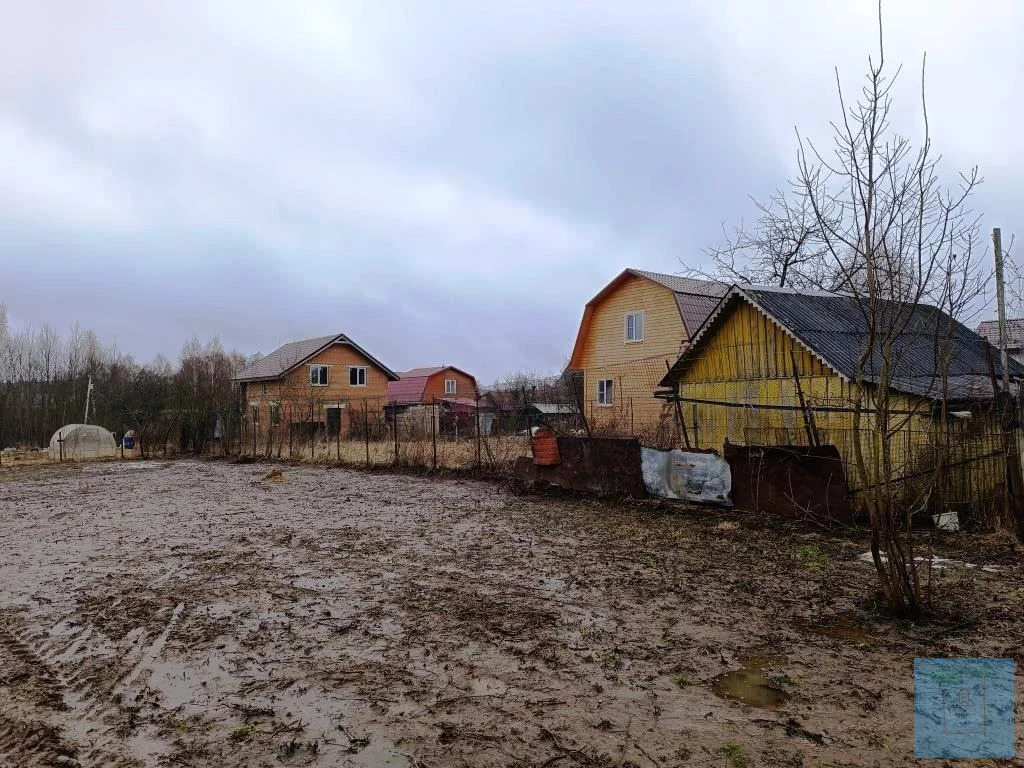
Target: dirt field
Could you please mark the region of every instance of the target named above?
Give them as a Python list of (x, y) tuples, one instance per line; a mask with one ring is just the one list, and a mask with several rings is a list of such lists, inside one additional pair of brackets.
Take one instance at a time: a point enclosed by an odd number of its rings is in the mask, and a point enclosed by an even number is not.
[(275, 466), (182, 460), (7, 469), (0, 473), (0, 765), (9, 766), (575, 766), (886, 766), (913, 762), (913, 657), (952, 655), (1016, 656), (1019, 733), (1024, 634), (1022, 558), (1005, 539), (946, 536), (942, 554), (988, 567), (937, 570), (939, 588), (960, 614), (952, 624), (916, 626), (870, 618), (871, 567), (857, 559), (867, 549), (862, 533), (833, 534), (675, 506), (516, 495), (498, 485), (312, 467), (280, 467), (284, 478), (263, 479)]

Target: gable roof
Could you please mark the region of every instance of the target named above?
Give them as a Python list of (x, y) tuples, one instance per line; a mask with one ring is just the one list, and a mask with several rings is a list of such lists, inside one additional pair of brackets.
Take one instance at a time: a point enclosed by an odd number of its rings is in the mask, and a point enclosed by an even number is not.
[(399, 373), (400, 379), (420, 377), (429, 377), (446, 369), (439, 366), (437, 367), (424, 367), (411, 369), (407, 371)]
[(585, 305), (584, 312), (567, 368), (571, 370), (579, 370), (579, 360), (596, 306), (630, 277), (636, 277), (648, 280), (664, 287), (673, 292), (683, 325), (687, 335), (692, 337), (728, 290), (729, 284), (720, 282), (627, 268), (617, 276)]
[[(673, 386), (706, 348), (722, 323), (740, 303), (746, 302), (774, 322), (790, 336), (843, 378), (854, 382), (857, 376), (858, 359), (869, 342), (869, 320), (864, 302), (850, 295), (767, 287), (734, 285), (662, 381), (660, 386)], [(952, 345), (948, 374), (949, 397), (953, 400), (992, 396), (989, 363), (990, 356), (998, 377), (1002, 371), (998, 354), (986, 340), (932, 305), (898, 302), (883, 302), (878, 312), (906, 327), (892, 342), (895, 353), (891, 361), (895, 369), (890, 383), (895, 391), (926, 397), (937, 396), (939, 366), (936, 357), (936, 333), (944, 336), (949, 332)], [(875, 347), (865, 365), (864, 381), (878, 383), (882, 359), (881, 340), (875, 339)], [(1015, 377), (1024, 376), (1024, 366), (1011, 359), (1010, 374)]]
[(472, 380), (475, 386), (476, 380), (472, 375), (454, 366), (437, 366), (416, 368), (399, 374), (398, 380), (389, 382), (387, 403), (391, 405), (403, 405), (423, 402), (424, 392), (429, 382), (430, 378), (440, 373), (451, 370), (462, 374)]
[(240, 372), (233, 380), (240, 382), (274, 379), (278, 379), (328, 347), (338, 343), (350, 346), (368, 361), (385, 373), (386, 377), (392, 381), (398, 379), (398, 375), (385, 366), (344, 334), (331, 335), (290, 342), (283, 345)]
[[(1018, 350), (1024, 347), (1024, 318), (1006, 319), (1007, 333), (1007, 350)], [(988, 320), (980, 323), (976, 332), (998, 348), (999, 342), (999, 329), (998, 320)]]

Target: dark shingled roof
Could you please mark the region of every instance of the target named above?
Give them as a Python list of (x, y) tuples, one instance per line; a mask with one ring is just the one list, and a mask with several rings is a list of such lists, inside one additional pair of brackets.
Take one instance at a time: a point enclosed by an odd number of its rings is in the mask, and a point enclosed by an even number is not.
[(277, 379), (325, 348), (336, 343), (350, 346), (381, 370), (389, 380), (398, 380), (397, 375), (343, 334), (318, 337), (287, 343), (272, 352), (245, 369), (236, 376), (234, 380), (240, 382), (270, 379)]
[[(1024, 348), (1024, 319), (1007, 319), (1007, 350), (1019, 350)], [(999, 335), (998, 320), (981, 321), (976, 332), (998, 348), (999, 342)]]
[[(746, 301), (774, 321), (828, 366), (849, 380), (855, 380), (859, 356), (869, 342), (869, 326), (865, 303), (854, 297), (829, 293), (754, 286), (733, 286), (668, 374), (662, 379), (661, 386), (672, 386), (695, 359), (704, 353), (704, 348), (730, 311), (742, 301)], [(951, 332), (952, 348), (949, 369), (949, 398), (954, 399), (990, 398), (992, 391), (989, 370), (989, 353), (998, 377), (1002, 372), (998, 352), (983, 338), (936, 308), (928, 305), (886, 301), (879, 311), (883, 316), (878, 327), (906, 326), (893, 342), (892, 362), (895, 368), (891, 386), (897, 391), (927, 397), (938, 397), (936, 335)], [(877, 383), (882, 362), (880, 340), (875, 341), (876, 346), (865, 367), (865, 380)], [(1013, 377), (1024, 377), (1024, 366), (1011, 359), (1010, 372)]]

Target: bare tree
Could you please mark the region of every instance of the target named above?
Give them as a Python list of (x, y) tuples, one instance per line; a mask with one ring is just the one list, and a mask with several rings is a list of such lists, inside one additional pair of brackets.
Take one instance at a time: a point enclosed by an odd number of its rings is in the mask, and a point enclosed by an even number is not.
[[(711, 252), (721, 276), (798, 288), (822, 288), (855, 297), (868, 336), (859, 353), (852, 389), (855, 466), (872, 532), (871, 552), (885, 601), (895, 613), (918, 613), (927, 607), (911, 532), (914, 516), (931, 501), (943, 471), (941, 457), (935, 466), (936, 480), (911, 501), (899, 497), (892, 479), (899, 474), (890, 439), (912, 419), (906, 400), (896, 397), (893, 385), (906, 364), (903, 333), (928, 333), (934, 341), (935, 366), (927, 397), (916, 401), (922, 410), (928, 399), (940, 400), (943, 414), (948, 397), (948, 374), (957, 326), (947, 318), (961, 318), (985, 286), (978, 263), (979, 221), (967, 204), (980, 179), (976, 168), (962, 175), (951, 189), (941, 182), (929, 130), (925, 90), (925, 59), (921, 69), (921, 106), (924, 130), (919, 145), (896, 132), (890, 122), (894, 82), (899, 70), (890, 76), (885, 59), (881, 4), (878, 8), (878, 57), (869, 57), (865, 83), (851, 104), (835, 72), (841, 117), (832, 124), (832, 143), (827, 152), (798, 133), (798, 173), (788, 193), (779, 193), (758, 207), (762, 215), (750, 233), (740, 228), (723, 247)], [(943, 312), (920, 311), (924, 304), (940, 308)]]
[(729, 282), (812, 288), (820, 288), (824, 279), (822, 272), (822, 258), (824, 246), (821, 239), (821, 229), (809, 200), (803, 195), (776, 191), (766, 202), (752, 200), (760, 215), (750, 229), (741, 223), (730, 233), (723, 224), (724, 245), (704, 250), (713, 262), (713, 273), (699, 272), (699, 276), (725, 280)]

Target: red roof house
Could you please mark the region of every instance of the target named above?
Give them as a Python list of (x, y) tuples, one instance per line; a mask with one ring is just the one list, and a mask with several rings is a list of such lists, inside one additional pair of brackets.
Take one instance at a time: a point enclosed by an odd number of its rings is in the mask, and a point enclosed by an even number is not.
[(453, 366), (438, 366), (417, 368), (399, 374), (399, 380), (389, 382), (387, 405), (398, 406), (420, 404), (429, 404), (444, 399), (475, 400), (477, 393), (476, 381), (473, 376)]

